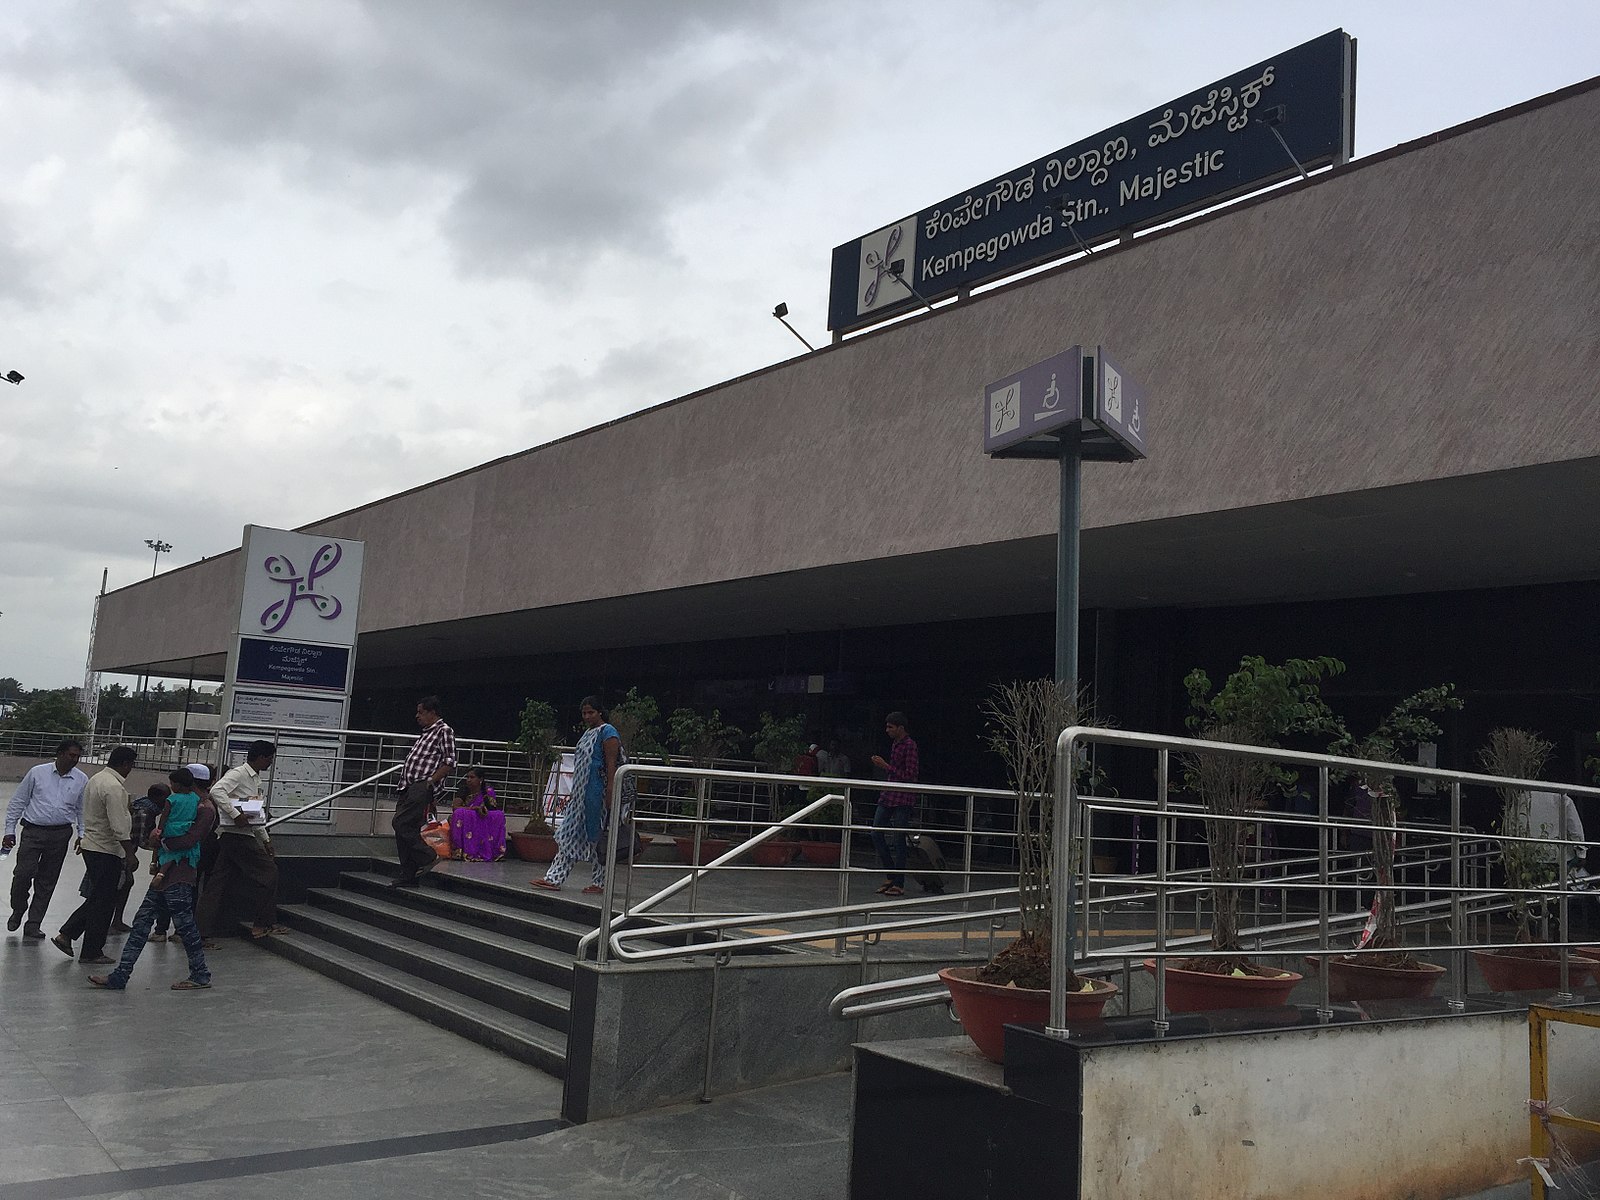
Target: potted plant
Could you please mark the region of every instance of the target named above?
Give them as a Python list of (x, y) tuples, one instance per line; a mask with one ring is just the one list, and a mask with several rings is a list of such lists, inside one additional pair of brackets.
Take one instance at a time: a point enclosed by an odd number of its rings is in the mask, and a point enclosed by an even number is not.
[[(769, 712), (762, 712), (751, 750), (756, 760), (774, 774), (789, 774), (807, 745), (804, 716), (775, 717)], [(754, 848), (749, 856), (760, 866), (775, 866), (784, 865), (794, 860), (800, 852), (800, 843), (792, 837), (773, 837)], [(785, 805), (779, 802), (779, 785), (769, 785), (769, 812), (786, 814), (800, 806), (804, 800)], [(793, 793), (798, 788), (787, 788)]]
[[(661, 742), (657, 723), (660, 717), (659, 705), (652, 695), (641, 694), (635, 686), (629, 689), (623, 699), (613, 704), (608, 713), (608, 720), (616, 730), (627, 762), (635, 764), (650, 760), (665, 761), (667, 752)], [(630, 824), (635, 836), (635, 855), (641, 855), (654, 844), (654, 838), (642, 831), (647, 826), (653, 827), (660, 824), (659, 808), (653, 822), (647, 808), (659, 801), (661, 793), (657, 789), (664, 786), (669, 797), (672, 780), (639, 780)]]
[(523, 861), (550, 862), (556, 854), (556, 840), (543, 808), (544, 783), (550, 764), (559, 762), (560, 756), (555, 744), (557, 740), (556, 712), (553, 706), (541, 700), (528, 699), (520, 715), (518, 735), (514, 743), (528, 758), (532, 783), (532, 799), (529, 819), (524, 828), (510, 834), (513, 851)]
[[(679, 707), (668, 718), (668, 735), (674, 749), (689, 759), (696, 768), (709, 769), (736, 749), (743, 736), (742, 730), (723, 721), (719, 710), (714, 710), (706, 717), (686, 707)], [(726, 836), (716, 836), (711, 826), (698, 824), (702, 815), (698, 792), (696, 797), (687, 798), (680, 805), (680, 815), (694, 823), (688, 835), (679, 835), (674, 838), (680, 859), (684, 864), (693, 865), (714, 859), (731, 848)], [(710, 802), (705, 805), (705, 813), (710, 814)]]
[[(1419, 959), (1401, 944), (1394, 876), (1398, 796), (1393, 774), (1357, 772), (1356, 781), (1371, 800), (1372, 847), (1371, 854), (1377, 886), (1368, 921), (1356, 947), (1390, 952), (1329, 958), (1329, 998), (1342, 1001), (1425, 997), (1431, 995), (1445, 968)], [(1421, 690), (1396, 704), (1373, 731), (1359, 740), (1343, 727), (1330, 747), (1330, 753), (1369, 760), (1397, 762), (1420, 743), (1437, 739), (1443, 731), (1432, 715), (1461, 708), (1462, 703), (1451, 684)]]
[[(1050, 996), (1055, 757), (1059, 733), (1069, 726), (1085, 723), (1082, 698), (1072, 688), (1047, 678), (999, 685), (985, 706), (989, 746), (1002, 757), (1015, 795), (1019, 862), (1018, 892), (1021, 912), (1019, 936), (981, 967), (951, 967), (938, 972), (950, 992), (953, 1008), (970, 1038), (990, 1061), (1003, 1062), (1005, 1025), (1047, 1022)], [(1081, 978), (1069, 970), (1067, 976), (1068, 1018), (1079, 1022), (1099, 1017), (1107, 1001), (1121, 989), (1108, 981)]]
[[(1490, 990), (1498, 992), (1552, 989), (1560, 986), (1559, 953), (1555, 948), (1534, 943), (1530, 892), (1557, 879), (1562, 847), (1551, 854), (1550, 847), (1536, 842), (1503, 840), (1499, 845), (1507, 889), (1512, 892), (1512, 911), (1515, 928), (1512, 948), (1473, 952), (1474, 959)], [(1541, 778), (1554, 745), (1533, 732), (1512, 728), (1496, 728), (1480, 753), (1480, 761), (1490, 775), (1529, 780)], [(1522, 789), (1504, 787), (1499, 789), (1503, 805), (1497, 828), (1508, 838), (1527, 838), (1557, 831), (1529, 830), (1530, 795)], [(1569, 958), (1569, 983), (1576, 985), (1591, 970), (1591, 960), (1582, 957)]]
[(661, 742), (657, 723), (660, 717), (659, 705), (653, 696), (640, 694), (636, 687), (629, 689), (624, 698), (612, 705), (607, 718), (617, 731), (624, 752), (632, 762), (665, 757), (665, 748)]
[[(1211, 942), (1221, 956), (1190, 958), (1166, 969), (1168, 1009), (1179, 1012), (1284, 1005), (1301, 974), (1251, 962), (1245, 953), (1239, 931), (1248, 823), (1240, 819), (1261, 808), (1270, 790), (1291, 787), (1295, 777), (1267, 760), (1214, 752), (1184, 754), (1182, 764), (1184, 784), (1214, 818), (1204, 821), (1213, 881)], [(1246, 656), (1214, 695), (1208, 674), (1196, 668), (1183, 681), (1192, 709), (1187, 725), (1206, 740), (1275, 747), (1288, 735), (1338, 733), (1339, 722), (1320, 695), (1320, 681), (1343, 672), (1344, 664), (1334, 658), (1290, 659), (1278, 666), (1259, 656)], [(1154, 973), (1153, 959), (1145, 967)]]
[[(808, 827), (802, 831), (798, 845), (801, 859), (809, 865), (837, 867), (841, 860), (840, 827), (843, 821), (843, 803), (836, 801), (810, 814), (807, 819)], [(823, 795), (822, 788), (812, 788), (783, 815)]]

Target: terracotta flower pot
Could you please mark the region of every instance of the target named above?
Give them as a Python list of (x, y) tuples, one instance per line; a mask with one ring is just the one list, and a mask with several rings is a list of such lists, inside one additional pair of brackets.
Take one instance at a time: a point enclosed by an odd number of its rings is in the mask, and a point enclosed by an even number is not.
[[(700, 864), (708, 863), (726, 853), (731, 844), (724, 839), (704, 838), (700, 846)], [(692, 837), (674, 837), (674, 840), (680, 861), (687, 865), (696, 865), (694, 857), (694, 841)]]
[[(1049, 989), (1018, 988), (981, 982), (976, 979), (978, 967), (957, 967), (940, 970), (939, 976), (951, 993), (952, 1004), (965, 1032), (985, 1057), (996, 1063), (1004, 1062), (1004, 1027), (1009, 1024), (1045, 1024), (1049, 1016)], [(1099, 1019), (1105, 1005), (1120, 989), (1110, 981), (1090, 980), (1093, 991), (1067, 993), (1068, 1022), (1081, 1022)]]
[[(1526, 957), (1517, 953), (1518, 947), (1509, 947), (1504, 950), (1473, 950), (1472, 955), (1490, 990), (1494, 992), (1509, 992), (1557, 989), (1560, 985), (1560, 964), (1557, 958)], [(1586, 956), (1572, 953), (1569, 958), (1569, 985), (1575, 987), (1582, 986), (1590, 972), (1598, 963)]]
[(770, 839), (753, 848), (749, 853), (750, 858), (759, 866), (770, 867), (784, 866), (794, 860), (799, 851), (799, 843), (781, 839)]
[(806, 841), (799, 843), (802, 859), (809, 864), (825, 866), (837, 866), (841, 858), (841, 846), (839, 842), (820, 842)]
[[(1285, 972), (1278, 978), (1224, 976), (1168, 966), (1166, 970), (1167, 1006), (1171, 1012), (1196, 1012), (1243, 1008), (1282, 1007), (1287, 1004), (1290, 993), (1303, 976), (1294, 972)], [(1155, 960), (1144, 960), (1145, 969), (1154, 976), (1156, 967)]]
[(553, 835), (536, 834), (523, 832), (513, 832), (508, 835), (513, 851), (520, 860), (532, 862), (551, 862), (558, 851), (556, 839)]
[(1336, 1001), (1351, 1001), (1389, 999), (1416, 999), (1431, 996), (1438, 982), (1445, 973), (1445, 967), (1420, 961), (1413, 967), (1398, 967), (1373, 964), (1361, 956), (1343, 956), (1329, 959), (1329, 998)]

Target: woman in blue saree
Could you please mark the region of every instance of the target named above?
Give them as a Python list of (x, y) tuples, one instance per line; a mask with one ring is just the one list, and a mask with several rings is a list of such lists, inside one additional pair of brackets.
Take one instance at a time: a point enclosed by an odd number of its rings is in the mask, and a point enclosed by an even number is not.
[(598, 698), (590, 695), (582, 700), (579, 712), (586, 728), (575, 749), (572, 791), (556, 827), (557, 853), (544, 877), (531, 882), (536, 889), (559, 890), (576, 860), (591, 860), (594, 865), (591, 884), (582, 890), (587, 894), (602, 893), (606, 875), (604, 837), (615, 772), (623, 759), (619, 732), (606, 721), (604, 707)]

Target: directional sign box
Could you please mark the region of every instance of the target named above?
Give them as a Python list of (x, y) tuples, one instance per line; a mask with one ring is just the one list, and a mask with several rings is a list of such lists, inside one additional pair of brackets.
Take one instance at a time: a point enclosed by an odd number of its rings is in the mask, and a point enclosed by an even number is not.
[(1057, 458), (1070, 449), (1083, 460), (1129, 462), (1146, 458), (1149, 414), (1146, 394), (1100, 347), (1087, 356), (1078, 345), (986, 386), (983, 393), (984, 452), (999, 458)]
[(1107, 355), (1103, 347), (1097, 347), (1094, 377), (1095, 382), (1090, 420), (1124, 447), (1135, 458), (1147, 457), (1146, 434), (1148, 415), (1146, 397), (1142, 388), (1133, 380), (1124, 374)]
[(1076, 346), (989, 385), (984, 389), (985, 453), (993, 454), (1040, 436), (1076, 427), (1083, 417), (1082, 394), (1082, 347)]

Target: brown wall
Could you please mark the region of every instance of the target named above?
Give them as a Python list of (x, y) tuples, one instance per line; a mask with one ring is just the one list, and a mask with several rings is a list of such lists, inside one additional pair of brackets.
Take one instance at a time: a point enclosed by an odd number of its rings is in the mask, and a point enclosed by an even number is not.
[[(1085, 528), (1094, 529), (1600, 454), (1600, 424), (1591, 414), (1600, 374), (1600, 239), (1593, 199), (1600, 191), (1600, 90), (1588, 90), (1386, 157), (1364, 161), (1271, 197), (826, 351), (315, 525), (314, 530), (368, 542), (363, 632), (1050, 534), (1056, 521), (1054, 464), (987, 461), (980, 452), (980, 386), (1074, 343), (1106, 343), (1152, 396), (1152, 459), (1136, 468), (1092, 467), (1084, 478)], [(220, 652), (236, 606), (238, 557), (228, 555), (110, 594), (103, 605), (95, 664), (105, 669)]]

